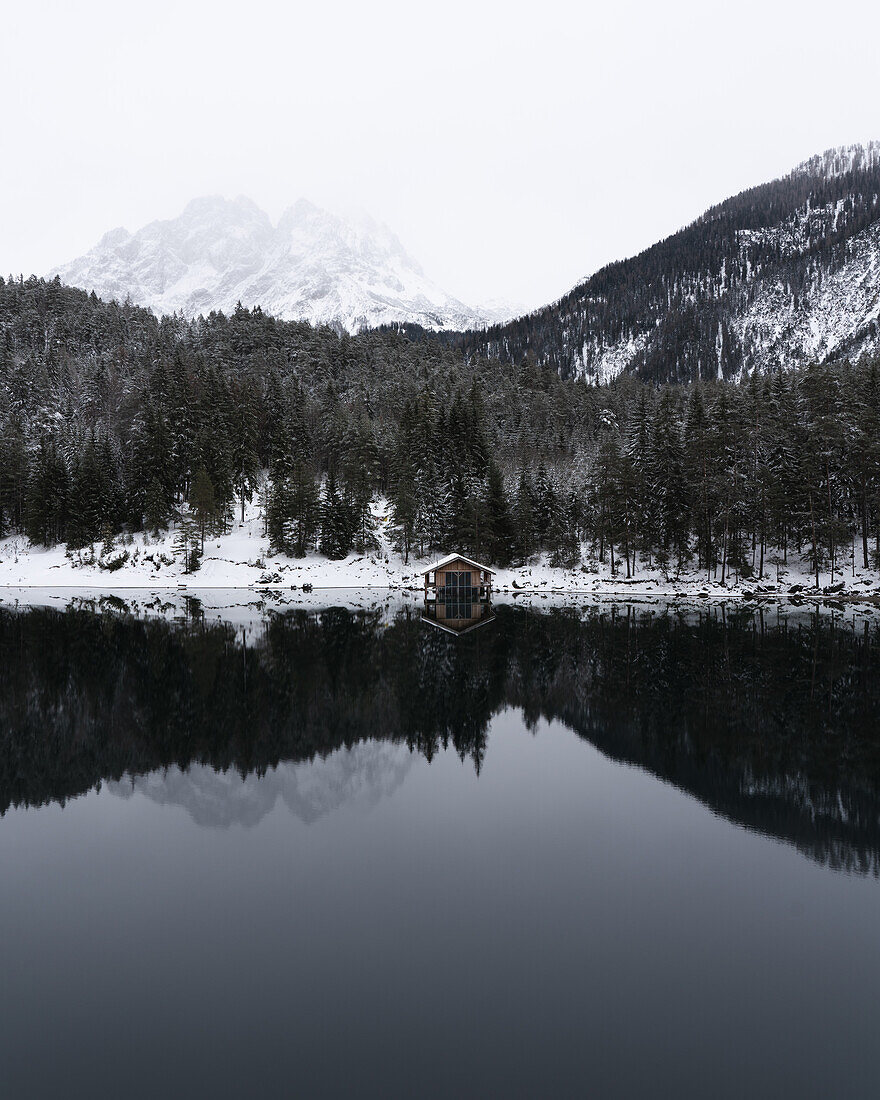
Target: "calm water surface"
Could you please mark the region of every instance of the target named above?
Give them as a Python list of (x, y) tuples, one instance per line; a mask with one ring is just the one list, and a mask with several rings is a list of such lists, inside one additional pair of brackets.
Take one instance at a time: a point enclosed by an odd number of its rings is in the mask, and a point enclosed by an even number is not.
[(880, 629), (869, 620), (801, 609), (784, 614), (601, 607), (541, 612), (498, 606), (495, 621), (455, 639), (405, 609), (258, 612), (246, 623), (209, 621), (192, 600), (185, 616), (169, 622), (119, 609), (0, 609), (0, 1094), (5, 1098), (62, 1096), (876, 1097), (880, 959)]

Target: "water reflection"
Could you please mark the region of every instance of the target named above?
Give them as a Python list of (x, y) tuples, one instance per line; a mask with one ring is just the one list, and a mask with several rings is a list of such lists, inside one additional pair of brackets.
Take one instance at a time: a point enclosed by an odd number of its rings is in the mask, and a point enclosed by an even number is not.
[(438, 599), (433, 601), (425, 601), (422, 620), (455, 635), (460, 635), (494, 620), (495, 616), (490, 602), (481, 600), (450, 602)]
[(104, 782), (119, 796), (139, 792), (156, 801), (181, 805), (201, 825), (253, 824), (280, 802), (306, 822), (350, 801), (370, 805), (403, 783), (415, 752), (429, 760), (450, 745), (479, 772), (486, 765), (488, 723), (504, 708), (518, 708), (532, 729), (540, 719), (558, 720), (612, 758), (635, 765), (692, 794), (721, 816), (786, 841), (821, 864), (876, 875), (880, 866), (880, 689), (877, 626), (806, 612), (788, 617), (717, 608), (686, 614), (619, 606), (537, 612), (499, 604), (492, 627), (453, 637), (425, 623), (417, 609), (347, 611), (340, 608), (270, 614), (250, 636), (229, 623), (208, 623), (202, 614), (181, 622), (136, 617), (119, 610), (0, 610), (0, 810), (68, 800)]
[(368, 810), (393, 793), (404, 781), (415, 758), (405, 746), (388, 742), (372, 741), (333, 751), (325, 758), (318, 758), (307, 763), (280, 763), (260, 774), (253, 772), (242, 775), (234, 770), (219, 771), (208, 764), (193, 764), (184, 769), (177, 765), (167, 769), (107, 783), (106, 788), (113, 794), (126, 799), (139, 794), (160, 805), (181, 807), (199, 825), (214, 828), (226, 828), (232, 825), (256, 826), (280, 803), (294, 817), (308, 825), (344, 806)]

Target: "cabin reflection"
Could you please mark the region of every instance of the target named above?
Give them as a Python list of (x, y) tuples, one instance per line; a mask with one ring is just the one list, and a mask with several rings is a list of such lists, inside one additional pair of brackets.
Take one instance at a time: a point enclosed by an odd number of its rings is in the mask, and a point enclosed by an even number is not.
[(460, 635), (484, 625), (496, 618), (490, 600), (477, 600), (464, 603), (460, 601), (448, 602), (438, 599), (426, 601), (422, 615), (422, 620), (453, 634)]

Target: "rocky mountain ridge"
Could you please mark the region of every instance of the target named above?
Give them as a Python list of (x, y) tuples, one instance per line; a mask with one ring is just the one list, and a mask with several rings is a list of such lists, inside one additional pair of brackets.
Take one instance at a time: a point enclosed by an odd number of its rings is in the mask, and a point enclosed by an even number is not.
[(420, 338), (426, 333), (465, 352), (517, 365), (528, 359), (568, 376), (606, 383), (626, 372), (657, 382), (736, 377), (880, 351), (880, 142), (832, 149), (806, 160), (784, 177), (747, 190), (712, 207), (691, 224), (634, 257), (608, 265), (581, 282), (560, 300), (509, 321), (502, 302), (485, 309), (471, 309), (429, 281), (390, 231), (367, 217), (344, 220), (301, 199), (275, 224), (247, 198), (193, 200), (177, 220), (151, 223), (135, 234), (114, 229), (88, 255), (57, 270), (64, 282), (94, 290), (102, 297), (146, 305), (158, 313), (200, 314), (255, 305), (276, 316), (350, 331), (392, 326)]
[(54, 270), (63, 282), (96, 292), (101, 298), (147, 306), (159, 315), (177, 313), (192, 318), (215, 311), (231, 312), (240, 301), (246, 307), (257, 306), (281, 319), (303, 321), (353, 332), (385, 324), (412, 322), (428, 328), (470, 328), (499, 318), (498, 312), (482, 313), (466, 305), (431, 282), (390, 230), (365, 214), (344, 219), (302, 199), (286, 210), (275, 226), (265, 212), (243, 195), (233, 200), (212, 196), (192, 200), (177, 218), (152, 222), (133, 234), (122, 228), (109, 231), (89, 253)]

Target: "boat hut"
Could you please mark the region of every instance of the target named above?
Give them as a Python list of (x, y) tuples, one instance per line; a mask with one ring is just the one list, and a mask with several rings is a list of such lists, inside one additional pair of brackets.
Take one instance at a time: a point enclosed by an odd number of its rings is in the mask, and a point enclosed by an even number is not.
[(432, 564), (423, 571), (425, 600), (424, 619), (454, 634), (460, 634), (494, 618), (491, 606), (491, 597), (493, 570), (460, 554), (453, 553)]
[(425, 600), (433, 599), (446, 603), (456, 602), (471, 603), (491, 599), (493, 570), (458, 553), (452, 553), (431, 564), (423, 571)]

